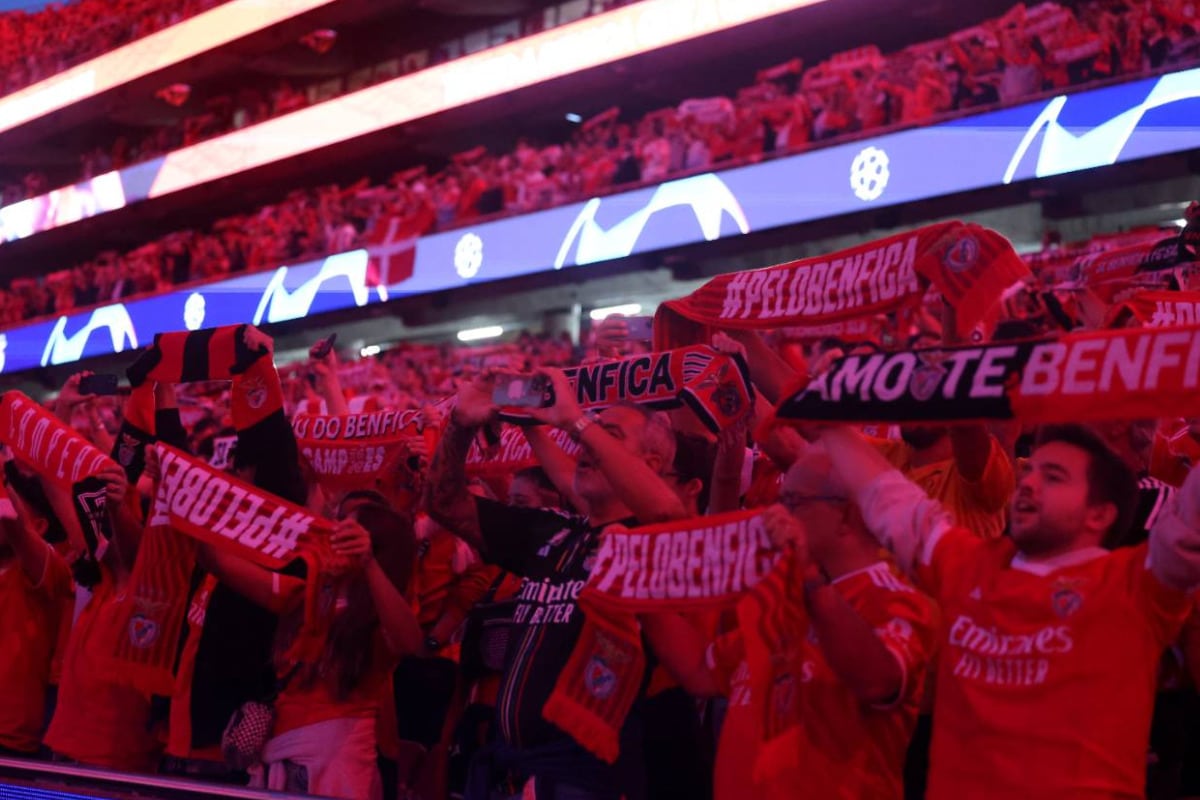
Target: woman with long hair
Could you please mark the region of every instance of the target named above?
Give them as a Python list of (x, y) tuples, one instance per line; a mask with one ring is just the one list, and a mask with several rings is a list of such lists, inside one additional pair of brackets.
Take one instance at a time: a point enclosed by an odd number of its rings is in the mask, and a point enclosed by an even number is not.
[(281, 615), (273, 650), (279, 683), (272, 734), (264, 749), (262, 765), (251, 770), (251, 786), (334, 797), (373, 800), (383, 797), (376, 757), (375, 720), (391, 674), (401, 657), (420, 650), (423, 634), (404, 595), (411, 577), (416, 546), (410, 519), (383, 506), (371, 503), (356, 507), (337, 527), (331, 541), (334, 550), (350, 560), (354, 569), (323, 584), (320, 602), (333, 607), (334, 616), (322, 655), (311, 662), (295, 663), (288, 655), (303, 623), (303, 580), (266, 571), (209, 549), (205, 554), (215, 575), (249, 599)]

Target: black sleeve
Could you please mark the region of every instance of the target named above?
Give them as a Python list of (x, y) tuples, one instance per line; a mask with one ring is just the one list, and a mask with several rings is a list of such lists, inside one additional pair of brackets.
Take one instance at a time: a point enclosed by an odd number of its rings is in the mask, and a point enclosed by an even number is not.
[(539, 509), (516, 508), (484, 498), (475, 497), (481, 537), (484, 545), (483, 559), (515, 574), (524, 576), (528, 570), (527, 566), (541, 548), (557, 533), (574, 526), (572, 518), (550, 511)]

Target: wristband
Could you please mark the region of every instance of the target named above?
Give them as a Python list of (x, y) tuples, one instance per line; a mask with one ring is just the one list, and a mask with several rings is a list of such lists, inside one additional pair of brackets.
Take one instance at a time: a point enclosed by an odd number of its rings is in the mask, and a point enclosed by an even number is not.
[(571, 424), (567, 431), (573, 440), (578, 442), (585, 430), (597, 422), (595, 415), (585, 412)]

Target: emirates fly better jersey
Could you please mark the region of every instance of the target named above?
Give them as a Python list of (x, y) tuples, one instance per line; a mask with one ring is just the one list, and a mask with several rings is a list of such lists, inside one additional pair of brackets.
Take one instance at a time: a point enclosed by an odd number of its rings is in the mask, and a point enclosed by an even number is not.
[[(730, 702), (718, 750), (715, 780), (715, 800), (783, 800), (787, 798), (838, 798), (846, 800), (870, 800), (901, 797), (903, 758), (917, 718), (919, 693), (936, 635), (936, 612), (930, 599), (917, 591), (889, 563), (881, 562), (834, 579), (832, 586), (869, 625), (901, 666), (904, 683), (895, 702), (886, 707), (865, 706), (828, 664), (813, 629), (799, 646), (799, 682), (802, 750), (796, 754), (796, 772), (774, 776), (763, 785), (753, 782), (755, 758), (763, 736), (751, 709), (751, 689), (742, 636), (739, 630), (718, 638), (709, 651), (709, 665)], [(804, 606), (802, 597), (792, 601)]]
[(860, 498), (869, 528), (914, 563), (920, 582), (941, 604), (943, 628), (927, 797), (931, 800), (1023, 798), (1141, 798), (1158, 660), (1177, 634), (1188, 610), (1187, 595), (1163, 585), (1147, 567), (1147, 546), (1108, 551), (1089, 547), (1049, 564), (1024, 561), (1009, 538), (983, 542), (970, 531), (938, 522), (930, 500), (910, 494), (915, 488), (895, 472), (878, 479)]

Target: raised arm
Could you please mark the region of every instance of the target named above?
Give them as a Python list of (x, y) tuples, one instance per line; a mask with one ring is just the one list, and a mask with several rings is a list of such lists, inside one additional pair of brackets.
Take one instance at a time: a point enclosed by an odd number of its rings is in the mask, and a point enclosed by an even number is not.
[(708, 642), (704, 636), (681, 616), (673, 613), (640, 614), (639, 620), (655, 654), (670, 673), (689, 693), (701, 697), (717, 696), (722, 693), (717, 681), (707, 663), (706, 655)]
[[(795, 387), (802, 376), (778, 354), (768, 346), (757, 332), (748, 330), (729, 330), (726, 335), (741, 345), (744, 349), (753, 384), (772, 406), (776, 406), (784, 399), (787, 392)], [(715, 337), (713, 344), (721, 350)]]
[(1200, 589), (1200, 470), (1193, 468), (1172, 500), (1159, 515), (1149, 535), (1149, 568), (1158, 580), (1170, 587), (1190, 593)]
[(479, 428), (494, 416), (497, 410), (491, 400), (491, 382), (485, 379), (478, 379), (461, 386), (456, 397), (456, 405), (450, 416), (431, 462), (425, 486), (425, 504), (431, 517), (449, 531), (480, 552), (484, 549), (477, 507), (469, 491), (465, 465), (471, 445)]
[(574, 490), (574, 474), (576, 466), (576, 459), (564, 451), (550, 435), (545, 426), (524, 426), (522, 431), (534, 455), (559, 493), (574, 509), (585, 509), (586, 505)]
[(790, 552), (796, 577), (791, 586), (796, 596), (791, 601), (803, 604), (827, 662), (831, 668), (865, 705), (879, 705), (893, 702), (904, 690), (905, 672), (901, 662), (878, 637), (870, 623), (861, 616), (837, 590), (822, 577), (809, 558), (803, 525), (784, 506), (776, 505), (764, 512), (765, 529), (772, 542), (777, 548)]
[(883, 545), (893, 552), (902, 568), (910, 571), (920, 560), (927, 562), (937, 539), (951, 527), (951, 519), (943, 507), (900, 473), (856, 431), (846, 427), (832, 426), (822, 430), (821, 439), (828, 451), (837, 475), (854, 496), (868, 530)]
[(747, 415), (724, 431), (718, 436), (716, 457), (714, 462), (708, 510), (701, 509), (702, 513), (714, 514), (738, 510), (741, 506), (741, 483), (746, 454), (746, 443), (750, 417)]
[(331, 538), (331, 545), (335, 551), (357, 562), (360, 566), (378, 616), (384, 641), (392, 655), (401, 656), (419, 652), (422, 646), (423, 634), (412, 608), (373, 556), (369, 532), (356, 521), (347, 519), (339, 522)]
[(608, 432), (603, 424), (585, 424), (583, 415), (564, 373), (558, 370), (544, 370), (552, 381), (555, 394), (554, 406), (544, 409), (532, 409), (531, 414), (542, 421), (568, 431), (576, 432), (580, 443), (586, 450), (611, 485), (618, 498), (642, 525), (687, 517), (687, 512), (682, 502), (647, 461)]
[(315, 378), (315, 389), (317, 393), (326, 403), (327, 412), (332, 415), (350, 414), (338, 373), (338, 360), (335, 352), (331, 349), (323, 355), (317, 351), (321, 344), (319, 343), (310, 350), (310, 368)]
[(302, 598), (305, 583), (300, 579), (271, 571), (208, 545), (201, 544), (198, 551), (198, 563), (220, 581), (253, 603), (276, 614), (282, 614), (292, 609)]

